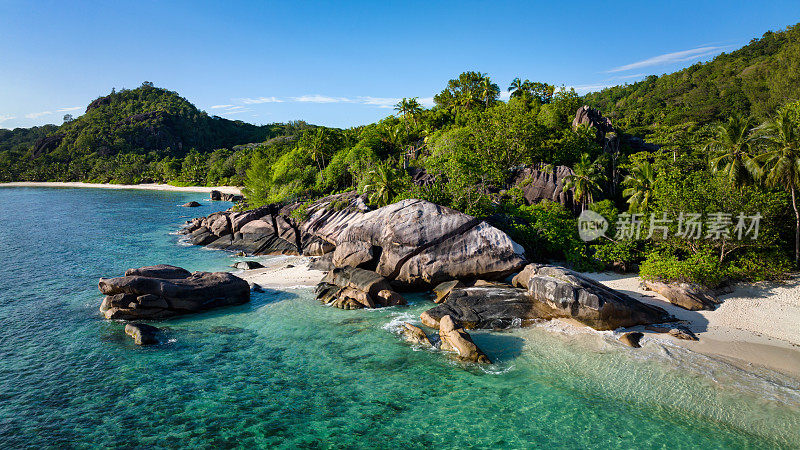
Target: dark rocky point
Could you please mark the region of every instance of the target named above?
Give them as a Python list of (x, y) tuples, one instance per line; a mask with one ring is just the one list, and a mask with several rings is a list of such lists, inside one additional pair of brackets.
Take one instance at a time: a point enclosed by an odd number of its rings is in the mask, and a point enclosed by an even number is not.
[(160, 329), (156, 327), (140, 323), (128, 323), (125, 327), (125, 333), (132, 338), (137, 345), (154, 345), (158, 343), (157, 335), (160, 333)]

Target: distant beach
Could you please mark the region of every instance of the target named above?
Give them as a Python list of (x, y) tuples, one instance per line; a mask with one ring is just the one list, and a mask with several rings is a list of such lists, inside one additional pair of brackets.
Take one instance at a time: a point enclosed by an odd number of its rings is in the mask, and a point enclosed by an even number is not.
[(222, 193), (241, 195), (241, 191), (239, 187), (233, 186), (176, 186), (165, 184), (150, 183), (133, 185), (127, 184), (94, 183), (76, 182), (10, 182), (8, 183), (0, 183), (0, 187), (43, 187), (66, 188), (93, 188), (116, 189), (131, 189), (152, 190), (182, 192), (191, 192), (210, 193), (213, 189)]

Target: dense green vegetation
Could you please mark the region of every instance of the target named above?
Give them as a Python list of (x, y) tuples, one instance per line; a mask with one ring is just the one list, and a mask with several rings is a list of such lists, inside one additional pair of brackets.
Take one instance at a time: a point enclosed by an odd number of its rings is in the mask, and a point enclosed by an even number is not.
[[(208, 116), (174, 93), (148, 85), (98, 98), (80, 118), (62, 125), (0, 133), (0, 180), (71, 180), (242, 185), (251, 207), (274, 202), (309, 201), (338, 191), (359, 190), (376, 207), (407, 198), (421, 198), (486, 219), (511, 234), (533, 260), (560, 259), (579, 269), (640, 268), (643, 277), (716, 286), (729, 280), (756, 280), (774, 278), (797, 266), (800, 255), (800, 216), (796, 199), (800, 182), (800, 93), (800, 28), (794, 26), (780, 33), (768, 33), (739, 50), (674, 73), (580, 97), (574, 91), (516, 78), (507, 89), (512, 95), (508, 102), (499, 101), (500, 87), (485, 74), (471, 71), (452, 79), (434, 99), (435, 107), (424, 109), (415, 98), (400, 100), (393, 115), (373, 124), (343, 130), (296, 123), (259, 127)], [(528, 206), (513, 175), (530, 164), (547, 170), (566, 165), (574, 171), (563, 182), (574, 194), (574, 206), (545, 201)], [(592, 104), (613, 119), (615, 131), (607, 135), (588, 125), (571, 127), (577, 108)], [(605, 237), (586, 243), (579, 237), (578, 212), (589, 209), (611, 222)], [(639, 136), (660, 146), (636, 145), (631, 136)], [(426, 183), (415, 183), (411, 176), (424, 168)], [(689, 225), (700, 222), (704, 228), (689, 234)], [(54, 145), (36, 139), (59, 137)], [(758, 237), (752, 226), (758, 221)]]

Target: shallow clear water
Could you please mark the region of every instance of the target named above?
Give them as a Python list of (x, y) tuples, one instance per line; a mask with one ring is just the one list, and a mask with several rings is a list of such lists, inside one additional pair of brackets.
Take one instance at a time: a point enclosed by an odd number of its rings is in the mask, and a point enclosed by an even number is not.
[(101, 298), (95, 286), (99, 277), (121, 274), (126, 268), (166, 262), (195, 270), (221, 270), (233, 262), (229, 254), (181, 245), (174, 232), (185, 219), (229, 206), (223, 203), (202, 202), (202, 208), (187, 209), (176, 206), (206, 195), (164, 192), (81, 189), (7, 188), (0, 189), (0, 423), (0, 447), (66, 447), (124, 446), (191, 447), (399, 447), (689, 448), (800, 447), (800, 382), (767, 371), (751, 374), (714, 360), (652, 340), (636, 351), (619, 345), (609, 333), (572, 333), (544, 326), (503, 333), (473, 333), (474, 339), (497, 363), (487, 368), (458, 365), (441, 353), (413, 349), (394, 334), (402, 320), (415, 320), (430, 304), (424, 295), (410, 296), (412, 306), (371, 311), (346, 311), (320, 306), (308, 290), (269, 291), (255, 296), (250, 304), (164, 322), (167, 341), (157, 347), (138, 348), (122, 333), (123, 324), (104, 321), (97, 310)]

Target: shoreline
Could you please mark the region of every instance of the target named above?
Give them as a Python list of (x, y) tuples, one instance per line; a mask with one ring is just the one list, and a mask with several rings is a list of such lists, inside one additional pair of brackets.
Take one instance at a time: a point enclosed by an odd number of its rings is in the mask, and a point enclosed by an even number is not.
[(60, 188), (91, 188), (114, 189), (147, 190), (182, 192), (209, 193), (213, 190), (226, 194), (242, 195), (239, 187), (233, 186), (174, 186), (166, 184), (148, 183), (131, 185), (127, 184), (94, 183), (78, 182), (8, 182), (6, 183), (0, 183), (0, 188), (7, 187), (37, 187)]
[[(630, 329), (642, 331), (648, 338), (666, 341), (685, 349), (726, 362), (748, 372), (756, 373), (762, 367), (800, 380), (800, 326), (791, 326), (800, 323), (800, 277), (794, 277), (785, 283), (760, 283), (736, 285), (733, 292), (719, 297), (724, 301), (713, 311), (688, 311), (671, 304), (655, 292), (643, 290), (640, 286), (640, 279), (637, 275), (602, 272), (582, 274), (645, 303), (661, 307), (686, 324), (698, 337), (700, 341), (687, 341), (678, 339), (666, 334), (648, 331), (641, 327), (635, 327)], [(264, 268), (232, 272), (249, 282), (268, 289), (314, 288), (322, 279), (324, 272), (308, 269), (309, 257), (295, 256), (279, 256), (263, 262)], [(573, 321), (555, 319), (570, 327), (592, 329)]]

